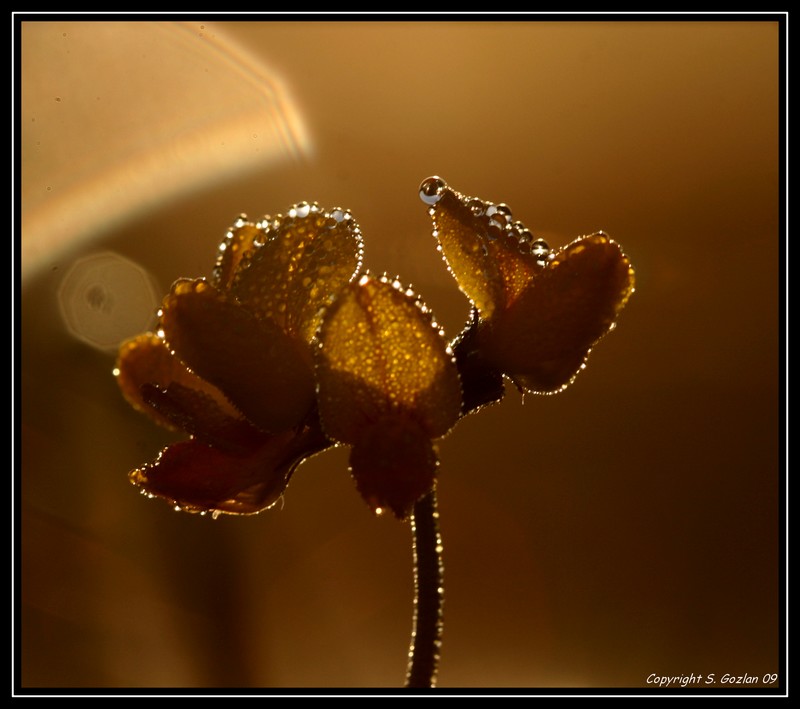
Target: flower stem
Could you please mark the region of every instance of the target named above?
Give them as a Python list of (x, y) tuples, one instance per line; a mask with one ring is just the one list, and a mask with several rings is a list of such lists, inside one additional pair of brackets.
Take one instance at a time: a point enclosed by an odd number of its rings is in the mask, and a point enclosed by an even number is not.
[(435, 489), (415, 504), (411, 520), (412, 527), (415, 592), (413, 625), (406, 682), (406, 688), (433, 688), (436, 683), (443, 625), (442, 617), (443, 599), (443, 580), (442, 543), (439, 528), (436, 494)]

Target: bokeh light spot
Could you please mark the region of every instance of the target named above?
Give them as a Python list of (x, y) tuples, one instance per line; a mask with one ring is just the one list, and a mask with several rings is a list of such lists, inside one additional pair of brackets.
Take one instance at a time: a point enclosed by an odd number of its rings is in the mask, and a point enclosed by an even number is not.
[(64, 323), (71, 334), (78, 339), (100, 350), (114, 350), (125, 339), (150, 328), (154, 323), (159, 291), (151, 274), (139, 264), (113, 252), (106, 251), (92, 254), (76, 260), (72, 265), (61, 282), (58, 292), (59, 305)]

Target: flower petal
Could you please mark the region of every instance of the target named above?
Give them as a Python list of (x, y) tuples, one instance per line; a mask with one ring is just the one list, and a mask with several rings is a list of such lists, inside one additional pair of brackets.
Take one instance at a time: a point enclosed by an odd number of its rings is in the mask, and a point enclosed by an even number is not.
[(176, 423), (154, 408), (142, 395), (142, 385), (149, 384), (164, 388), (173, 383), (177, 383), (186, 388), (204, 393), (222, 411), (232, 417), (237, 416), (236, 410), (218, 389), (192, 372), (177, 358), (172, 354), (163, 339), (152, 333), (145, 333), (125, 341), (121, 346), (114, 371), (119, 386), (126, 400), (137, 410), (147, 414), (158, 424), (172, 430), (176, 428)]
[(293, 340), (272, 321), (260, 319), (235, 302), (225, 297), (207, 281), (178, 280), (162, 304), (161, 324), (167, 344), (181, 361), (198, 375), (216, 385), (249, 420), (264, 431), (276, 433), (296, 427), (303, 422), (314, 402), (314, 383), (309, 354), (304, 345)]
[(365, 428), (351, 452), (350, 467), (357, 489), (373, 510), (379, 512), (386, 508), (390, 509), (398, 519), (404, 520), (411, 514), (414, 504), (433, 488), (438, 461), (429, 436), (414, 420), (395, 416), (383, 419)]
[(347, 444), (356, 443), (364, 428), (390, 414), (414, 418), (430, 438), (442, 436), (452, 427), (460, 414), (462, 402), (459, 376), (449, 347), (427, 308), (396, 282), (365, 276), (344, 290), (327, 313), (319, 333), (320, 345), (317, 361), (318, 403), (323, 428), (330, 437)]
[(509, 307), (482, 324), (479, 333), (479, 342), (483, 356), (511, 378), (520, 387), (530, 392), (551, 393), (559, 391), (568, 385), (582, 368), (593, 345), (614, 326), (615, 321), (634, 289), (634, 274), (632, 266), (617, 244), (602, 232), (575, 240), (557, 252), (547, 267), (540, 272), (520, 297)]
[(239, 269), (231, 286), (232, 294), (250, 310), (275, 322), (290, 335), (309, 343), (315, 335), (321, 320), (321, 311), (338, 291), (350, 281), (361, 267), (362, 242), (359, 227), (349, 213), (339, 209), (327, 212), (315, 204), (301, 203), (293, 207), (286, 215), (262, 221), (264, 244), (250, 251)]
[(274, 436), (263, 436), (258, 444), (243, 455), (233, 455), (193, 439), (166, 446), (155, 461), (129, 474), (130, 481), (141, 489), (144, 494), (165, 498), (172, 506), (185, 511), (204, 513), (254, 514), (272, 506), (284, 492), (293, 472), (300, 462), (326, 447), (327, 443), (316, 433), (299, 436), (289, 432)]
[(481, 318), (490, 318), (496, 310), (509, 306), (523, 291), (544, 265), (538, 252), (531, 251), (532, 235), (520, 222), (511, 220), (511, 211), (506, 205), (489, 203), (454, 191), (440, 178), (429, 178), (422, 183), (421, 195), (434, 184), (437, 192), (431, 198), (422, 197), (430, 206), (429, 212), (433, 222), (433, 229), (443, 255), (460, 288), (476, 307)]
[(231, 284), (240, 266), (252, 252), (263, 242), (265, 237), (263, 229), (259, 226), (246, 221), (246, 216), (242, 214), (227, 233), (219, 247), (219, 252), (212, 279), (212, 283), (221, 290), (227, 290)]
[(143, 384), (141, 390), (143, 399), (156, 411), (164, 416), (179, 429), (190, 434), (202, 442), (231, 453), (242, 454), (256, 446), (264, 434), (243, 418), (231, 416), (224, 412), (211, 397), (204, 393), (173, 382), (164, 389), (152, 384)]

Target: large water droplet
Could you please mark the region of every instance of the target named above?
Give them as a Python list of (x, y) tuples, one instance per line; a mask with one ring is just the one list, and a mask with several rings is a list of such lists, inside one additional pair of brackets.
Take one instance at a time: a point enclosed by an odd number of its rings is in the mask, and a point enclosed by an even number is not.
[(531, 253), (538, 258), (544, 258), (549, 254), (550, 250), (549, 246), (545, 240), (541, 239), (536, 239), (531, 245)]
[(432, 205), (436, 204), (441, 198), (447, 186), (446, 182), (441, 178), (437, 176), (432, 176), (425, 179), (421, 184), (419, 190), (419, 194), (420, 198), (425, 204)]
[(311, 206), (308, 202), (304, 201), (294, 206), (294, 210), (297, 218), (306, 218), (309, 214), (311, 210)]

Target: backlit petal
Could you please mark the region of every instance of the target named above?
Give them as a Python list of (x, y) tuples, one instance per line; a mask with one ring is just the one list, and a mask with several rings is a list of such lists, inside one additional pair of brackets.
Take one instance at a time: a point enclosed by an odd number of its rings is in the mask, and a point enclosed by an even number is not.
[(177, 509), (190, 512), (207, 513), (253, 514), (268, 508), (280, 499), (296, 467), (305, 459), (325, 448), (327, 444), (318, 434), (306, 433), (300, 435), (286, 433), (275, 436), (263, 436), (258, 445), (247, 450), (244, 454), (234, 455), (193, 439), (173, 444), (164, 449), (155, 461), (129, 474), (130, 481), (148, 495), (162, 497)]
[(218, 407), (229, 416), (236, 417), (237, 413), (235, 409), (218, 389), (187, 369), (186, 365), (173, 355), (164, 341), (153, 333), (145, 333), (128, 340), (121, 345), (114, 372), (119, 386), (126, 400), (136, 409), (147, 414), (158, 424), (174, 430), (177, 424), (155, 409), (142, 395), (142, 385), (149, 384), (164, 388), (175, 382), (184, 387), (204, 393)]
[(386, 418), (365, 428), (350, 454), (350, 470), (360, 494), (375, 512), (389, 508), (398, 519), (405, 519), (410, 515), (414, 504), (433, 488), (438, 461), (430, 439), (425, 431), (413, 420), (397, 416)]
[(436, 201), (429, 210), (433, 223), (433, 229), (443, 255), (460, 288), (476, 307), (481, 318), (489, 318), (499, 309), (507, 307), (515, 301), (543, 266), (540, 259), (529, 249), (533, 238), (520, 222), (512, 221), (510, 208), (503, 204), (494, 204), (456, 192), (438, 178), (428, 178), (439, 180), (439, 191)]
[(156, 411), (165, 417), (181, 430), (193, 436), (202, 442), (219, 448), (224, 451), (241, 454), (255, 447), (264, 434), (240, 416), (233, 417), (222, 410), (214, 400), (203, 392), (185, 387), (178, 383), (173, 382), (164, 388), (151, 384), (144, 384), (141, 389), (143, 399)]
[(238, 270), (231, 287), (232, 294), (251, 311), (274, 321), (291, 336), (310, 343), (319, 327), (322, 307), (327, 306), (334, 295), (353, 278), (361, 265), (362, 245), (359, 227), (349, 213), (342, 210), (325, 211), (316, 204), (301, 203), (293, 207), (286, 215), (268, 219), (262, 222), (264, 245), (250, 251)]
[(389, 414), (397, 414), (415, 419), (431, 439), (444, 435), (456, 421), (461, 410), (461, 390), (457, 369), (443, 335), (424, 306), (396, 282), (365, 276), (343, 291), (326, 315), (320, 331), (320, 347), (317, 362), (318, 400), (321, 420), (328, 435), (343, 443), (354, 444), (365, 427)]
[(276, 433), (293, 428), (301, 424), (311, 409), (314, 399), (314, 384), (309, 353), (306, 346), (293, 340), (274, 322), (256, 317), (239, 304), (225, 297), (205, 280), (180, 280), (175, 283), (170, 293), (163, 301), (161, 324), (166, 342), (180, 360), (198, 375), (216, 385), (251, 422), (265, 431)]
[(578, 239), (557, 252), (549, 264), (514, 303), (483, 324), (479, 332), (480, 347), (484, 356), (525, 390), (542, 393), (556, 392), (567, 386), (581, 369), (593, 345), (611, 329), (634, 289), (634, 271), (617, 244), (601, 233)]
[(221, 290), (228, 290), (240, 266), (248, 255), (265, 240), (264, 231), (260, 226), (246, 221), (246, 217), (242, 215), (227, 233), (219, 247), (219, 252), (213, 274), (212, 283)]

